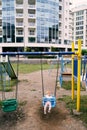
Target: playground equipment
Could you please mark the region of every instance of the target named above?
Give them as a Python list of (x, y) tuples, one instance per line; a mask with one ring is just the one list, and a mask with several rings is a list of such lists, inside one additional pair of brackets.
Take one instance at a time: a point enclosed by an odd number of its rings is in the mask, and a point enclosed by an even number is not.
[[(6, 56), (3, 56), (1, 55), (0, 69), (1, 79), (2, 94), (2, 108), (4, 112), (8, 112), (15, 111), (17, 109), (18, 103), (17, 98), (17, 94), (18, 80), (18, 71), (17, 73), (17, 77), (13, 69), (9, 60), (9, 58), (6, 54)], [(6, 94), (6, 89), (10, 87), (11, 83), (10, 83), (12, 78), (13, 81), (13, 79), (16, 80), (16, 88), (15, 97), (13, 98), (14, 97), (10, 98), (12, 97), (9, 98), (10, 92), (8, 92), (8, 96), (6, 96), (7, 92)]]
[[(66, 80), (71, 80), (71, 77), (72, 73), (71, 72), (67, 66), (67, 65), (71, 64), (71, 60), (69, 56), (67, 60), (65, 57), (61, 56), (60, 59), (60, 70), (59, 81), (61, 88), (62, 86), (62, 82)], [(68, 68), (68, 69), (67, 70), (67, 68)]]
[[(78, 51), (74, 53), (78, 56), (77, 57), (78, 61), (77, 76), (77, 111), (80, 111), (80, 84), (81, 76), (80, 78), (81, 66), (81, 41), (79, 38), (78, 43)], [(74, 98), (74, 54), (72, 56), (72, 101)], [(74, 50), (74, 41), (72, 44), (72, 51), (74, 52), (75, 48)]]
[[(74, 50), (74, 43), (72, 43), (72, 52), (6, 52), (0, 53), (0, 55), (5, 55), (3, 56), (8, 55), (8, 56), (11, 55), (19, 55), (17, 56), (22, 55), (42, 55), (40, 56), (45, 55), (56, 55), (60, 56), (65, 55), (72, 55), (72, 99), (74, 99), (74, 70), (73, 72), (74, 66), (74, 55), (77, 55), (78, 61), (78, 69), (77, 74), (78, 72), (77, 81), (77, 111), (81, 110), (80, 109), (80, 80), (81, 76), (80, 78), (81, 64), (81, 41), (79, 38), (78, 43), (78, 50), (76, 53)], [(43, 80), (42, 81), (43, 83)]]
[(82, 65), (81, 70), (82, 68), (81, 75), (81, 80), (84, 85), (84, 86), (86, 89), (87, 91), (87, 56), (86, 55), (82, 57)]
[[(54, 96), (53, 94), (49, 100), (46, 96), (45, 98), (44, 92), (44, 88), (43, 75), (43, 70), (42, 57), (41, 59), (41, 71), (42, 85), (42, 95), (43, 93), (42, 101), (43, 107), (45, 105), (47, 101), (50, 101), (51, 103), (52, 108), (54, 108), (56, 105), (56, 90), (57, 84), (58, 72), (59, 64), (59, 60), (57, 58), (56, 61), (57, 59), (56, 63), (57, 65), (56, 78), (54, 90)], [(50, 74), (50, 73), (49, 72), (49, 74)]]
[(0, 57), (1, 61), (2, 62), (0, 62), (8, 74), (11, 79), (16, 79), (17, 78), (15, 73), (11, 64), (8, 56), (6, 55), (7, 56), (2, 56)]

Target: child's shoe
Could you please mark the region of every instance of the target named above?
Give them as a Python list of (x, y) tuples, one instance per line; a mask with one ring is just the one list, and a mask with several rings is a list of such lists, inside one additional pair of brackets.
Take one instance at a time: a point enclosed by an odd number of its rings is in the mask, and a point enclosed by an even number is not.
[(46, 115), (46, 111), (44, 111), (45, 116)]
[(48, 110), (48, 114), (49, 113), (52, 111)]

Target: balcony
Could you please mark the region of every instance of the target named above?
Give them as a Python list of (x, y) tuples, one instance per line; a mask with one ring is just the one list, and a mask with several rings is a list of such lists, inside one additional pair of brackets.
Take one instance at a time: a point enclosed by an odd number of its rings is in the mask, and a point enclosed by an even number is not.
[(35, 35), (35, 32), (29, 32), (29, 35)]
[(2, 5), (0, 5), (0, 10), (2, 10)]
[(18, 32), (17, 30), (16, 35), (24, 36), (23, 35), (25, 34), (22, 32)]
[(35, 18), (37, 16), (34, 14), (28, 14), (29, 18)]
[(62, 10), (59, 10), (59, 13), (62, 14)]
[(2, 32), (0, 30), (0, 36), (2, 36)]
[(59, 36), (60, 40), (62, 36), (60, 33)]
[(29, 7), (28, 5), (29, 9), (36, 9), (36, 6), (34, 5), (29, 5)]
[(62, 6), (63, 4), (63, 2), (61, 1), (59, 1), (59, 5)]
[(59, 22), (62, 22), (62, 18), (59, 18)]
[(16, 23), (16, 26), (21, 27), (23, 27), (23, 22), (19, 22), (21, 23)]
[(23, 4), (16, 4), (16, 8), (23, 8)]
[(22, 18), (20, 17), (23, 17), (23, 13), (18, 13), (17, 12), (16, 17)]
[(59, 30), (63, 29), (61, 28), (63, 27), (59, 26)]
[(2, 22), (0, 20), (0, 28), (2, 28)]
[(31, 37), (35, 37), (36, 34), (35, 31), (29, 31), (29, 36)]
[(29, 22), (29, 27), (35, 28), (35, 26), (36, 24), (32, 22), (30, 24)]
[(2, 15), (0, 13), (0, 19), (2, 19)]

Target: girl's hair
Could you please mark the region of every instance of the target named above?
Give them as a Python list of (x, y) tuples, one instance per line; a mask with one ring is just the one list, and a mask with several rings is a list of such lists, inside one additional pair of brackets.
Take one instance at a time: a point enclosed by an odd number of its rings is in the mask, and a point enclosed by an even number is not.
[(50, 95), (50, 91), (46, 91), (46, 95)]

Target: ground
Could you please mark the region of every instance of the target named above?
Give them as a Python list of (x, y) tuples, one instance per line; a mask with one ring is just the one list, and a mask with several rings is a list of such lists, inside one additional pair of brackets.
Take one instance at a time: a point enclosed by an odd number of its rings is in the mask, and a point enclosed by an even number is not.
[[(37, 72), (36, 72), (28, 74), (20, 74), (19, 77), (20, 83), (19, 81), (18, 90), (18, 100), (20, 103), (20, 108), (18, 107), (17, 111), (8, 113), (5, 113), (0, 110), (0, 130), (39, 130), (87, 130), (87, 128), (84, 126), (82, 121), (76, 119), (71, 115), (69, 110), (67, 109), (66, 108), (65, 103), (58, 100), (57, 101), (56, 107), (53, 109), (52, 110), (50, 114), (44, 115), (43, 111), (42, 102), (42, 87), (41, 76), (41, 72), (39, 71)], [(44, 81), (44, 83), (45, 91), (49, 89), (52, 93), (54, 92), (55, 80), (55, 70), (52, 70), (52, 72), (50, 72), (46, 70), (44, 73), (45, 76), (43, 77)], [(71, 91), (67, 91), (63, 89), (58, 89), (57, 87), (56, 96), (57, 99), (63, 96), (64, 95), (71, 95)]]

